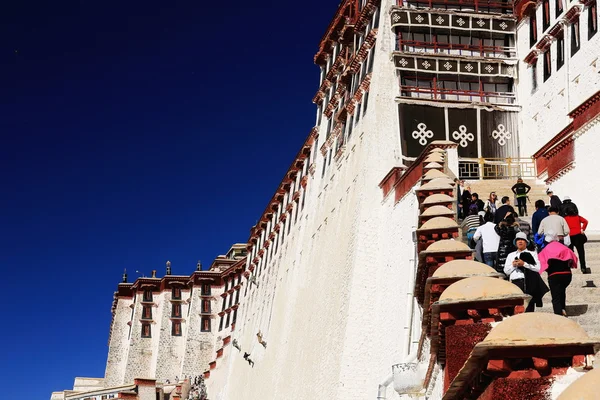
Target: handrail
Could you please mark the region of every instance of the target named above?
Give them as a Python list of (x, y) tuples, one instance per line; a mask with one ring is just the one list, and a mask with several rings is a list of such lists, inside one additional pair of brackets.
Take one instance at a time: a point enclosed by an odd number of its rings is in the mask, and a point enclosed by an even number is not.
[(432, 48), (436, 50), (459, 50), (478, 51), (481, 53), (492, 53), (502, 55), (506, 58), (510, 56), (501, 53), (516, 53), (516, 47), (502, 46), (473, 45), (449, 43), (441, 43), (436, 41), (432, 42), (427, 42), (411, 40), (403, 40), (399, 37), (397, 44), (397, 49), (401, 51), (401, 46), (411, 46), (428, 48)]
[(534, 159), (530, 157), (484, 158), (467, 158), (459, 157), (459, 177), (462, 179), (511, 179), (520, 177), (523, 178), (537, 178), (536, 163)]
[[(454, 89), (450, 89), (435, 87), (421, 87), (401, 85), (401, 96), (403, 92), (427, 94), (431, 95), (431, 99), (446, 99), (441, 96), (466, 96), (479, 98), (483, 102), (488, 102), (487, 98), (507, 99), (507, 103), (512, 104), (516, 99), (516, 94), (509, 92), (497, 92), (477, 91)], [(406, 96), (410, 98), (414, 96)]]

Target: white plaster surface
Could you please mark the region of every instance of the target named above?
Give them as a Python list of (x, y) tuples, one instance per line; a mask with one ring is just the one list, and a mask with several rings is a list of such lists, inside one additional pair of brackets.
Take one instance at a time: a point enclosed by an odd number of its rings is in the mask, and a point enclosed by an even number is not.
[(585, 375), (585, 371), (578, 371), (570, 367), (567, 371), (565, 375), (558, 376), (554, 381), (551, 386), (549, 390), (549, 395), (552, 400), (556, 400), (560, 395), (568, 386), (581, 377)]

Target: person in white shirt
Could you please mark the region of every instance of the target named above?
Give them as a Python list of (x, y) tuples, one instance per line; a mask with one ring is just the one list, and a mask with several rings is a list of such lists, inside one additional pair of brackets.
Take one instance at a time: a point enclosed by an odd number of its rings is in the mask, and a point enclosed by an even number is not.
[[(531, 280), (526, 278), (526, 274), (524, 270), (528, 269), (538, 274), (537, 278), (539, 277), (540, 267), (540, 263), (536, 252), (527, 250), (527, 246), (530, 244), (526, 234), (520, 231), (516, 236), (514, 245), (517, 247), (517, 251), (511, 253), (507, 256), (504, 268), (504, 272), (512, 283), (519, 287), (524, 293), (532, 294), (528, 284), (537, 286), (538, 282), (531, 282)], [(533, 312), (535, 308), (535, 302), (532, 298), (525, 312)]]
[(494, 266), (499, 245), (500, 237), (494, 230), (495, 225), (493, 222), (494, 214), (487, 212), (484, 217), (485, 223), (477, 228), (473, 238), (476, 241), (482, 240), (482, 248), (484, 263), (502, 273), (503, 266)]

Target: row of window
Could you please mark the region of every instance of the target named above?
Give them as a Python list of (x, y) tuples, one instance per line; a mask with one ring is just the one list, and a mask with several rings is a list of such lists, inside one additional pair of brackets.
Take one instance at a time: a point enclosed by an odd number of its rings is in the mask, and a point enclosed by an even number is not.
[[(574, 56), (579, 50), (581, 46), (580, 27), (579, 17), (569, 25), (570, 49), (570, 57)], [(554, 71), (559, 71), (565, 62), (565, 31), (561, 31), (556, 37), (556, 62)], [(598, 31), (597, 3), (593, 2), (587, 9), (588, 17), (588, 40), (592, 38)], [(542, 58), (543, 68), (543, 80), (544, 82), (550, 78), (553, 72), (552, 59), (552, 50), (549, 46), (543, 54)], [(537, 90), (538, 84), (537, 79), (537, 61), (532, 64), (532, 91)]]
[(352, 50), (350, 51), (354, 52), (359, 50), (363, 44), (365, 39), (372, 29), (378, 28), (379, 24), (379, 9), (376, 9), (372, 17), (371, 21), (365, 28), (364, 32), (355, 33), (353, 42), (348, 45), (339, 42), (335, 44), (331, 57), (327, 60), (327, 64), (323, 67), (321, 69), (320, 81), (319, 85), (323, 85), (322, 84), (325, 78), (328, 74), (335, 61), (340, 53), (349, 46)]
[(512, 91), (512, 83), (508, 80), (504, 82), (488, 82), (482, 81), (476, 78), (466, 79), (461, 77), (459, 81), (450, 76), (428, 77), (418, 76), (402, 76), (401, 81), (401, 95), (405, 97), (410, 97), (428, 99), (484, 102), (510, 104), (514, 102), (515, 97)]
[(511, 43), (513, 39), (508, 35), (501, 39), (495, 39), (481, 38), (463, 35), (433, 34), (402, 32), (398, 37), (396, 50), (403, 51), (433, 53), (441, 53), (445, 54), (488, 57), (510, 57), (514, 50)]
[[(171, 336), (182, 336), (182, 321), (171, 321)], [(141, 329), (141, 338), (152, 338), (152, 330), (150, 322), (142, 322)], [(211, 321), (210, 317), (202, 317), (201, 322), (201, 332), (211, 332)]]
[[(312, 151), (305, 160), (302, 167), (301, 172), (297, 174), (296, 178), (290, 185), (289, 190), (285, 193), (283, 201), (279, 205), (277, 210), (273, 215), (270, 221), (267, 222), (267, 226), (262, 232), (252, 250), (249, 260), (252, 261), (258, 254), (259, 250), (263, 248), (271, 233), (281, 218), (282, 214), (287, 213), (286, 208), (292, 201), (292, 196), (297, 190), (301, 191), (299, 204), (295, 205), (293, 210), (289, 214), (289, 216), (282, 221), (279, 233), (269, 247), (265, 249), (265, 254), (261, 257), (255, 273), (260, 274), (272, 256), (277, 253), (279, 246), (283, 244), (286, 234), (286, 230), (289, 235), (292, 225), (297, 222), (299, 212), (304, 209), (306, 193), (301, 187), (300, 183), (303, 177), (307, 175), (309, 166), (313, 156), (316, 152)], [(246, 294), (248, 289), (246, 285)]]
[[(595, 35), (598, 30), (597, 2), (593, 1), (587, 8), (588, 28), (588, 40)], [(537, 10), (533, 9), (529, 15), (530, 19), (529, 31), (530, 37), (530, 47), (533, 47), (537, 43), (539, 36), (537, 18)], [(543, 0), (542, 5), (542, 32), (544, 32), (551, 26), (550, 5), (549, 0)], [(578, 51), (579, 45), (579, 16), (576, 21), (572, 23), (571, 27), (572, 33), (572, 40), (577, 42), (576, 46)], [(563, 1), (565, 0), (555, 0), (555, 18), (561, 15), (564, 10)]]

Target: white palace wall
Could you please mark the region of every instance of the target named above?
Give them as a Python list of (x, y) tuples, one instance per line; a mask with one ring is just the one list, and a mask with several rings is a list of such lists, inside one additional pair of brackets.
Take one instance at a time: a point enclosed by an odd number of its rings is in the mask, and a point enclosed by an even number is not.
[[(398, 84), (389, 57), (393, 44), (389, 20), (383, 11), (376, 46), (376, 52), (368, 110), (353, 132), (341, 157), (331, 163), (321, 178), (325, 158), (318, 152), (315, 175), (308, 182), (306, 204), (300, 215), (300, 222), (293, 226), (278, 254), (257, 279), (259, 287), (250, 284), (247, 296), (242, 302), (241, 313), (233, 335), (242, 348), (241, 353), (231, 347), (207, 381), (209, 396), (213, 399), (342, 399), (375, 397), (378, 383), (391, 373), (391, 364), (401, 362), (407, 291), (412, 290), (406, 278), (414, 253), (412, 232), (417, 221), (416, 196), (409, 196), (397, 205), (383, 201), (378, 184), (392, 166), (399, 164), (400, 154), (395, 96), (398, 92)], [(317, 150), (324, 142), (326, 120), (322, 122)], [(258, 343), (256, 334), (260, 329), (267, 344), (266, 348)], [(241, 357), (247, 351), (255, 364), (253, 368)], [(398, 398), (390, 388), (388, 399)], [(390, 5), (384, 1), (381, 8), (386, 11)]]
[[(569, 124), (570, 120), (567, 114), (595, 93), (600, 89), (600, 31), (588, 40), (588, 21), (587, 14), (590, 10), (586, 7), (580, 15), (580, 29), (581, 47), (575, 55), (571, 57), (571, 34), (570, 25), (565, 25), (563, 30), (565, 37), (565, 63), (558, 71), (556, 70), (557, 50), (557, 41), (553, 41), (550, 48), (552, 61), (552, 74), (545, 83), (543, 79), (543, 53), (537, 58), (537, 90), (533, 90), (532, 68), (523, 60), (529, 52), (529, 18), (525, 18), (519, 25), (517, 31), (517, 42), (519, 59), (518, 101), (522, 108), (520, 116), (520, 148), (522, 157), (530, 157), (553, 137)], [(538, 38), (542, 39), (542, 6), (538, 5), (536, 14), (538, 23)], [(549, 30), (555, 25), (555, 8), (552, 4), (550, 8), (551, 20)], [(577, 157), (593, 157), (594, 147), (580, 154)], [(582, 6), (577, 2), (570, 2), (561, 16), (565, 15), (569, 7)]]

